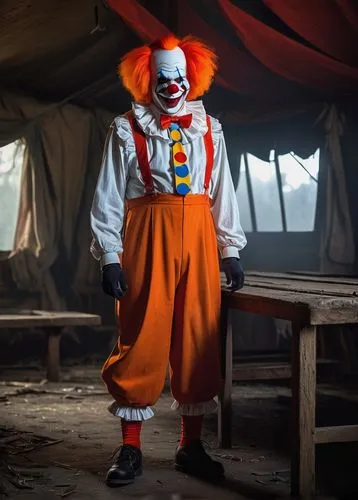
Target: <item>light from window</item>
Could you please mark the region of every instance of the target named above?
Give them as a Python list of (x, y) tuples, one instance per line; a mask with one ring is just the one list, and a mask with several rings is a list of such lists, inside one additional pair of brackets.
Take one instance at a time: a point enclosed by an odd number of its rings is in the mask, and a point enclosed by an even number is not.
[(314, 154), (305, 160), (300, 158), (292, 153), (279, 157), (279, 161), (282, 181), (282, 187), (287, 224), (287, 231), (314, 231), (317, 199), (319, 164), (319, 149)]
[(240, 163), (240, 174), (237, 195), (243, 229), (248, 232), (254, 231), (267, 232), (291, 231), (304, 232), (313, 231), (315, 226), (319, 165), (319, 148), (313, 155), (306, 159), (302, 159), (293, 153), (277, 156), (273, 150), (270, 154), (270, 160), (266, 162), (248, 153), (242, 155)]
[(24, 141), (20, 139), (1, 148), (0, 149), (0, 251), (9, 251), (13, 250), (14, 240), (18, 215), (20, 197), (21, 183), (21, 178), (25, 146)]

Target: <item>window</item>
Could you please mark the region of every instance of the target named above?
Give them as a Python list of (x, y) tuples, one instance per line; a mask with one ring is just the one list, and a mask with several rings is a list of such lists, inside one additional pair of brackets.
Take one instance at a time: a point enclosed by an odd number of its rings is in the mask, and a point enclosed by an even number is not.
[(0, 148), (0, 251), (11, 251), (13, 247), (17, 221), (20, 197), (21, 181), (22, 168), (25, 148), (24, 140), (20, 139), (8, 145)]
[(306, 159), (302, 159), (293, 153), (278, 156), (275, 151), (271, 151), (270, 160), (266, 162), (248, 153), (243, 154), (240, 161), (240, 172), (237, 195), (243, 229), (247, 232), (314, 232), (316, 211), (319, 164), (319, 148), (312, 156)]

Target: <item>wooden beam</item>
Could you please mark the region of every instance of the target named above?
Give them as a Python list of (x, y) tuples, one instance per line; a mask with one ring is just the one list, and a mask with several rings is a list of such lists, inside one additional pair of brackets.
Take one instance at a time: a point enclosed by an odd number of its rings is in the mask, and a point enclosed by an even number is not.
[(319, 325), (354, 324), (358, 324), (358, 296), (339, 296), (309, 293), (302, 291), (283, 289), (267, 286), (262, 287), (251, 285), (248, 279), (243, 288), (236, 292), (231, 292), (222, 285), (222, 301), (225, 302), (226, 306), (231, 308), (272, 317), (284, 319), (303, 324)]
[[(294, 298), (290, 301), (287, 297), (290, 293), (278, 291), (273, 299), (271, 290), (253, 289), (247, 285), (243, 289), (238, 292), (229, 292), (223, 291), (222, 296), (222, 301), (230, 308), (271, 317), (285, 319), (292, 321), (306, 323), (307, 325), (310, 321), (310, 310), (307, 304), (298, 302), (298, 300), (294, 301)], [(292, 297), (297, 296), (292, 293)]]
[(231, 448), (232, 444), (231, 440), (232, 438), (232, 379), (233, 357), (233, 346), (232, 323), (232, 312), (223, 304), (221, 314), (221, 330), (222, 352), (222, 363), (223, 385), (222, 391), (219, 395), (218, 422), (218, 445), (222, 448)]
[[(265, 356), (261, 356), (261, 360), (259, 361), (253, 356), (242, 357), (238, 362), (238, 357), (234, 357), (232, 376), (233, 381), (267, 380), (290, 379), (292, 375), (291, 362), (273, 360), (275, 355), (267, 355), (266, 359), (265, 361)], [(317, 359), (317, 370), (320, 365), (325, 366), (330, 366), (334, 367), (339, 366), (340, 362), (339, 360), (322, 359)], [(254, 361), (249, 361), (251, 357)]]
[(5, 311), (0, 311), (0, 328), (38, 328), (53, 327), (76, 326), (97, 326), (101, 324), (101, 316), (79, 312), (65, 311), (53, 311), (31, 310), (27, 311), (17, 310), (13, 310), (9, 312)]
[(250, 215), (251, 215), (252, 230), (253, 232), (257, 232), (257, 222), (255, 208), (253, 192), (251, 178), (247, 153), (243, 154), (245, 166), (245, 175), (246, 179), (248, 196), (249, 200)]
[(58, 382), (60, 379), (60, 343), (62, 328), (46, 328), (45, 331), (47, 338), (48, 343), (47, 346), (47, 380), (51, 382)]
[(266, 380), (283, 379), (287, 379), (291, 378), (291, 363), (274, 363), (276, 362), (268, 363), (258, 363), (250, 362), (246, 363), (235, 364), (233, 368), (233, 372), (232, 379), (235, 381)]
[(283, 230), (285, 232), (287, 232), (287, 223), (286, 216), (284, 199), (283, 190), (282, 180), (279, 162), (278, 156), (276, 150), (274, 153), (274, 161), (278, 188), (280, 207), (281, 215)]
[(315, 445), (314, 441), (315, 425), (316, 385), (316, 326), (301, 327), (296, 324), (293, 329), (292, 342), (292, 421), (293, 425), (291, 467), (291, 492), (292, 496), (308, 500), (315, 498)]
[(316, 444), (330, 443), (337, 442), (349, 442), (358, 441), (358, 425), (346, 425), (342, 426), (337, 426), (319, 427), (315, 429), (315, 434), (314, 436)]

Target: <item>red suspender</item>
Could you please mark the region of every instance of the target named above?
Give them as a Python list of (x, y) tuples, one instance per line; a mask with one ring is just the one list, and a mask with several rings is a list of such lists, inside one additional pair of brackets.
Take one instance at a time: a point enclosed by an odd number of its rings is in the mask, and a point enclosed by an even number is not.
[(204, 137), (204, 141), (206, 154), (206, 168), (204, 182), (204, 187), (206, 193), (209, 188), (212, 173), (214, 158), (214, 149), (212, 135), (212, 130), (211, 123), (210, 119), (208, 115), (206, 115), (206, 119), (208, 128), (208, 130)]
[[(141, 128), (139, 127), (132, 111), (129, 111), (126, 115), (130, 123), (134, 139), (135, 147), (139, 166), (143, 180), (145, 185), (145, 189), (147, 193), (153, 192), (153, 181), (149, 162), (145, 135)], [(208, 130), (204, 137), (204, 141), (206, 154), (206, 166), (204, 182), (204, 187), (206, 193), (209, 189), (210, 181), (212, 173), (214, 157), (214, 149), (212, 137), (212, 130), (210, 118), (206, 115)]]
[(145, 185), (145, 189), (148, 194), (154, 191), (153, 183), (148, 156), (146, 140), (145, 134), (142, 130), (138, 125), (133, 113), (133, 111), (129, 111), (126, 115), (130, 123), (133, 135), (137, 157), (140, 171)]

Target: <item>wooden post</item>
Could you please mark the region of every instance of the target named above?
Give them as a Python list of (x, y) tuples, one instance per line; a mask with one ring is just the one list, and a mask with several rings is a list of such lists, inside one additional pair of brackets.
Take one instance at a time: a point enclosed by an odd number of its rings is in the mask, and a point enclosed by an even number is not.
[(60, 341), (62, 330), (62, 328), (46, 328), (45, 332), (47, 336), (47, 361), (46, 359), (47, 367), (47, 380), (53, 382), (58, 382), (60, 379)]
[(221, 330), (222, 352), (223, 385), (223, 389), (219, 396), (218, 423), (218, 445), (222, 448), (231, 448), (232, 444), (231, 440), (232, 438), (232, 380), (233, 358), (232, 325), (232, 316), (231, 312), (225, 303), (225, 298), (222, 303), (221, 316)]
[(315, 498), (315, 431), (316, 381), (316, 326), (301, 327), (294, 324), (292, 340), (292, 415), (293, 427), (291, 461), (291, 496), (309, 500)]

